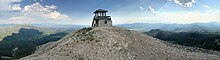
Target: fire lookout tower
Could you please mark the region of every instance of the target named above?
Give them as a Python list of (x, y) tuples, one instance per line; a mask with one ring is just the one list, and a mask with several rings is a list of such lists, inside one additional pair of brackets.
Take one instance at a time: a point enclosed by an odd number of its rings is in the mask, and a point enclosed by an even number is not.
[(93, 27), (107, 27), (112, 26), (112, 23), (111, 16), (107, 16), (106, 14), (108, 11), (103, 9), (99, 9), (94, 12), (95, 15), (93, 19), (92, 26)]

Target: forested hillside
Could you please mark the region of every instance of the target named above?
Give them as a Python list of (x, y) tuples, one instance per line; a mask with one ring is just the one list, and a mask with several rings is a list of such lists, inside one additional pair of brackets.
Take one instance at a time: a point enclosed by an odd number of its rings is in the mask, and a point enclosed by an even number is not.
[(58, 40), (67, 34), (68, 33), (57, 33), (46, 35), (42, 32), (38, 30), (29, 28), (22, 28), (17, 32), (19, 33), (11, 33), (13, 34), (4, 38), (3, 39), (0, 43), (0, 56), (6, 57), (4, 56), (10, 57), (10, 59), (15, 59), (23, 57), (29, 55), (34, 52), (36, 47), (43, 44), (48, 43), (46, 42), (56, 41)]
[(191, 32), (177, 32), (165, 31), (158, 29), (154, 29), (148, 32), (146, 32), (144, 33), (159, 39), (162, 40), (172, 43), (186, 46), (197, 47), (211, 50), (215, 50), (220, 51), (220, 35), (217, 33), (200, 32), (199, 31)]

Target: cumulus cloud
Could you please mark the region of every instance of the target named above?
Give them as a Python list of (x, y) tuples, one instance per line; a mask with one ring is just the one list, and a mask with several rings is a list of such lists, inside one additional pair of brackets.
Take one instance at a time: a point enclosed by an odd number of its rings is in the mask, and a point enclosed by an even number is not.
[(173, 0), (175, 3), (181, 6), (186, 7), (192, 7), (195, 2), (196, 4), (196, 0)]
[(41, 4), (37, 2), (38, 3), (32, 3), (34, 4), (25, 6), (23, 10), (21, 11), (26, 12), (35, 13), (33, 14), (38, 13), (49, 13), (53, 11), (54, 10), (47, 7), (42, 6)]
[(50, 6), (46, 5), (45, 7), (49, 9), (53, 9), (53, 10), (57, 9), (57, 6), (53, 5)]
[[(72, 19), (68, 17), (70, 16), (68, 16), (57, 11), (56, 12), (57, 6), (54, 5), (48, 6), (49, 5), (43, 6), (39, 3), (38, 2), (36, 3), (31, 4), (33, 5), (29, 5), (25, 6), (21, 12), (23, 15), (23, 16), (28, 17), (30, 17), (34, 19), (40, 19), (38, 21), (46, 22), (44, 21), (47, 20), (54, 20), (54, 22), (56, 22), (64, 20), (65, 21), (66, 20), (70, 20)], [(40, 20), (41, 19), (43, 20)]]
[(2, 20), (6, 20), (13, 16), (15, 16), (19, 14), (20, 13), (16, 13), (21, 10), (20, 4), (19, 3), (23, 0), (0, 0), (0, 22)]
[(20, 4), (17, 4), (23, 0), (0, 0), (0, 10), (5, 11), (19, 10), (20, 10)]
[(16, 4), (12, 6), (12, 10), (17, 10), (15, 11), (21, 10), (20, 4)]
[[(34, 3), (33, 4), (24, 6), (24, 8), (22, 8), (21, 9), (20, 4), (16, 4), (13, 6), (12, 7), (13, 9), (11, 10), (17, 10), (16, 13), (17, 14), (19, 15), (12, 16), (9, 18), (5, 20), (0, 19), (0, 23), (4, 23), (8, 24), (6, 23), (21, 24), (26, 23), (30, 24), (35, 23), (57, 23), (64, 24), (77, 23), (67, 15), (63, 14), (58, 11), (55, 10), (58, 8), (58, 7), (54, 5), (46, 5), (44, 6), (42, 5), (38, 2)], [(21, 1), (17, 0), (16, 2), (20, 2)], [(63, 23), (60, 23), (61, 22)]]

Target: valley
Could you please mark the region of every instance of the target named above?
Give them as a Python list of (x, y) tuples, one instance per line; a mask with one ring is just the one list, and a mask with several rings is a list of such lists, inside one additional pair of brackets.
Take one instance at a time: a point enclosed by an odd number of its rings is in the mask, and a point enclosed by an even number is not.
[(63, 27), (57, 28), (59, 27), (54, 27), (50, 26), (50, 27), (43, 25), (40, 26), (36, 25), (35, 26), (29, 25), (12, 25), (8, 26), (1, 26), (0, 30), (1, 36), (0, 47), (0, 60), (1, 60), (1, 58), (8, 59), (17, 59), (31, 54), (36, 50), (37, 46), (39, 46), (47, 43), (50, 42), (56, 41), (60, 39), (70, 32), (71, 32), (75, 30), (79, 29), (82, 27), (78, 27), (68, 28)]

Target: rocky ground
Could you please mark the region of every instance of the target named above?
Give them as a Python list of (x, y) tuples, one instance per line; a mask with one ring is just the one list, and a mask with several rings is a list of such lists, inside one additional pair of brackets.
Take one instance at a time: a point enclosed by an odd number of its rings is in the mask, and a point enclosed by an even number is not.
[(99, 27), (97, 28), (85, 28), (75, 32), (73, 32), (63, 38), (57, 42), (49, 43), (40, 47), (38, 51), (31, 55), (20, 59), (21, 60), (220, 60), (220, 56), (214, 54), (210, 54), (201, 52), (197, 52), (187, 51), (173, 47), (171, 47), (157, 39), (143, 34), (138, 32), (132, 31), (126, 29), (115, 27)]

